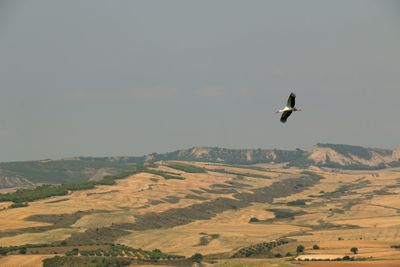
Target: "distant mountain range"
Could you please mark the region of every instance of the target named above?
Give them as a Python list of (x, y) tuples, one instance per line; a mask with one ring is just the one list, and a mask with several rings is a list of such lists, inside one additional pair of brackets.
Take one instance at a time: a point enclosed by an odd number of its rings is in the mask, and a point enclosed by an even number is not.
[(353, 170), (373, 170), (394, 167), (400, 167), (400, 149), (381, 149), (339, 144), (323, 144), (319, 143), (308, 151), (299, 149), (293, 150), (265, 149), (230, 149), (214, 147), (196, 147), (165, 153), (153, 153), (144, 156), (130, 157), (77, 157), (58, 160), (49, 160), (18, 162), (10, 162), (0, 163), (0, 188), (21, 187), (29, 187), (42, 183), (73, 183), (91, 180), (99, 180), (108, 175), (113, 175), (133, 170), (137, 164), (169, 160), (196, 161), (230, 164), (241, 164), (245, 165), (261, 163), (284, 163), (289, 166), (306, 168), (312, 166)]
[(174, 160), (197, 161), (232, 164), (240, 164), (275, 163), (286, 163), (290, 166), (303, 167), (313, 166), (335, 168), (345, 169), (368, 170), (380, 169), (394, 167), (400, 167), (400, 148), (392, 150), (388, 149), (368, 148), (358, 146), (338, 144), (325, 144), (319, 143), (310, 150), (306, 151), (301, 149), (291, 150), (267, 149), (231, 149), (212, 147), (198, 147), (161, 154), (156, 153), (150, 154), (144, 157), (143, 161), (153, 162), (163, 160)]

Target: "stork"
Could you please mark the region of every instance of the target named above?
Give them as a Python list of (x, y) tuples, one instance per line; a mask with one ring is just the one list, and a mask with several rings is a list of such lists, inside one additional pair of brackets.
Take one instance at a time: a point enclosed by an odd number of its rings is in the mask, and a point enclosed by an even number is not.
[(289, 97), (287, 101), (287, 105), (282, 109), (277, 111), (276, 113), (282, 113), (280, 120), (283, 123), (285, 123), (290, 115), (293, 113), (291, 112), (299, 111), (303, 111), (300, 109), (295, 108), (295, 101), (296, 95), (292, 92)]

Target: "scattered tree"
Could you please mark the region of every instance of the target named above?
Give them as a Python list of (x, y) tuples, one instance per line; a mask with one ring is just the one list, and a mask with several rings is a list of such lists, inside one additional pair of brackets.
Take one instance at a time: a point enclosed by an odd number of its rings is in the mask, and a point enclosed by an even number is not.
[(343, 257), (342, 260), (347, 261), (351, 260), (350, 256), (347, 255)]
[(303, 245), (299, 245), (299, 247), (298, 245), (296, 251), (299, 255), (299, 253), (303, 253), (304, 251), (304, 246)]
[(192, 255), (190, 259), (194, 262), (201, 262), (203, 259), (203, 255), (199, 253), (194, 253), (196, 254)]
[(354, 254), (357, 254), (358, 252), (358, 248), (357, 247), (353, 247), (349, 250)]

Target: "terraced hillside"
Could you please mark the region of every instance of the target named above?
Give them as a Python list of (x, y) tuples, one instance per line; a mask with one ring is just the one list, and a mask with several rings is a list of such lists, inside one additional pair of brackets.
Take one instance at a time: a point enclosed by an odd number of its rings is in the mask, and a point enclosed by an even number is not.
[[(161, 161), (149, 164), (140, 172), (123, 179), (115, 180), (115, 185), (98, 185), (94, 188), (70, 192), (66, 195), (56, 196), (29, 202), (27, 207), (11, 208), (11, 202), (3, 202), (0, 212), (0, 246), (5, 247), (32, 244), (61, 244), (65, 247), (110, 244), (122, 244), (135, 250), (154, 251), (160, 250), (169, 255), (180, 255), (188, 257), (200, 252), (205, 257), (203, 261), (219, 266), (232, 266), (252, 261), (253, 266), (312, 264), (306, 259), (341, 259), (347, 256), (356, 260), (370, 261), (379, 259), (381, 264), (400, 260), (400, 220), (398, 195), (400, 191), (400, 172), (397, 168), (374, 171), (348, 171), (326, 170), (315, 167), (303, 169), (276, 164), (263, 164), (243, 166), (198, 162), (176, 161)], [(39, 249), (37, 254), (17, 255), (21, 257), (40, 259), (52, 257)], [(0, 263), (20, 259), (7, 253), (0, 259)], [(123, 252), (120, 256), (134, 259), (133, 255)], [(350, 252), (351, 247), (358, 247), (357, 255)], [(299, 246), (305, 247), (301, 253), (297, 251)], [(183, 264), (177, 260), (167, 264)], [(333, 260), (330, 264), (344, 263)]]

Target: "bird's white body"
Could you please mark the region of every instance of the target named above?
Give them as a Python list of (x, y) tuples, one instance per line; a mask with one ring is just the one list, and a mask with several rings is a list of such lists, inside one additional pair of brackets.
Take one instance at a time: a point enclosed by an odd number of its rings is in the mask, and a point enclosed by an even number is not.
[(282, 113), (280, 120), (283, 123), (285, 123), (287, 119), (291, 114), (293, 112), (297, 111), (301, 111), (301, 109), (297, 109), (295, 106), (295, 101), (296, 95), (293, 93), (291, 93), (288, 99), (287, 104), (284, 108), (277, 111), (276, 113)]
[(276, 113), (282, 113), (286, 111), (295, 111), (294, 108), (288, 107), (286, 106), (282, 109), (277, 111), (279, 112)]

